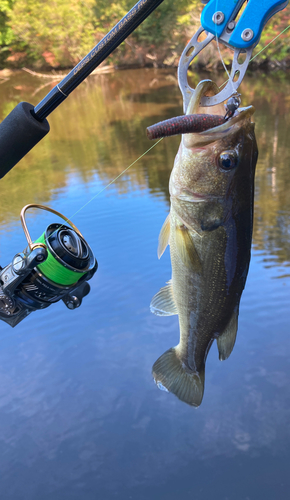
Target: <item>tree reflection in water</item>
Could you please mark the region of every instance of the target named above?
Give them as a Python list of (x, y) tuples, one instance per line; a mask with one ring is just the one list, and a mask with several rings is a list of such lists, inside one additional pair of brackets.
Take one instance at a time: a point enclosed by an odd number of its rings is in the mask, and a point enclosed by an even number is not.
[[(112, 74), (91, 77), (72, 94), (49, 118), (52, 132), (33, 150), (1, 181), (0, 190), (1, 201), (0, 224), (17, 218), (23, 204), (36, 202), (47, 203), (60, 191), (67, 188), (78, 178), (89, 184), (96, 175), (104, 187), (153, 144), (146, 137), (146, 127), (153, 123), (182, 113), (182, 101), (174, 71), (170, 70), (141, 69), (116, 72)], [(290, 76), (281, 71), (271, 75), (247, 75), (241, 87), (242, 105), (252, 104), (257, 108), (254, 117), (256, 124), (256, 133), (259, 149), (259, 158), (256, 177), (255, 216), (253, 240), (254, 249), (262, 253), (266, 266), (287, 265), (290, 261), (290, 143), (289, 138)], [(180, 138), (172, 137), (164, 140), (114, 183), (114, 189), (123, 195), (134, 189), (143, 190), (147, 188), (154, 194), (161, 194), (169, 205), (168, 181)], [(25, 73), (18, 72), (1, 85), (0, 113), (1, 119), (20, 101), (25, 100), (36, 104), (49, 90), (47, 86), (34, 96), (36, 90), (44, 82)], [(195, 83), (209, 75), (196, 75), (192, 76)], [(220, 85), (224, 78), (218, 74), (216, 80)]]

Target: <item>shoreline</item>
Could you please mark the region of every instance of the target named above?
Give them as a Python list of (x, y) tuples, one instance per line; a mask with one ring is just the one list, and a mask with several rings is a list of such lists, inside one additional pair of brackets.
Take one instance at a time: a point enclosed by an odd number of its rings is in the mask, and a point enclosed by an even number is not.
[[(14, 74), (20, 71), (24, 71), (36, 77), (58, 79), (63, 78), (75, 67), (70, 65), (57, 68), (49, 67), (44, 65), (38, 68), (25, 66), (17, 67), (10, 65), (8, 65), (0, 70), (0, 79), (5, 79)], [(141, 64), (137, 62), (130, 64), (108, 64), (99, 66), (89, 74), (92, 75), (98, 75), (107, 74), (119, 71), (142, 69), (169, 69), (176, 70), (178, 66), (178, 63), (169, 65), (165, 64), (151, 63)], [(249, 64), (248, 71), (251, 72), (255, 71), (272, 72), (284, 71), (288, 72), (290, 69), (290, 58), (284, 61), (270, 60), (266, 60), (259, 62), (254, 61)], [(214, 67), (198, 62), (190, 67), (193, 71), (208, 72), (212, 71), (216, 73), (224, 70), (221, 62)], [(231, 65), (226, 64), (227, 68), (230, 72)]]

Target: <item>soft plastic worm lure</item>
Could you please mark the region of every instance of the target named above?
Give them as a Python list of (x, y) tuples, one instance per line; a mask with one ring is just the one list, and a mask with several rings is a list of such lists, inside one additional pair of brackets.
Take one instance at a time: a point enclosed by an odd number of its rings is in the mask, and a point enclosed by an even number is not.
[(183, 134), (190, 133), (196, 133), (204, 131), (222, 124), (225, 122), (225, 117), (220, 115), (202, 114), (194, 114), (190, 115), (184, 115), (176, 117), (163, 121), (162, 121), (147, 128), (147, 137), (151, 140), (170, 136)]

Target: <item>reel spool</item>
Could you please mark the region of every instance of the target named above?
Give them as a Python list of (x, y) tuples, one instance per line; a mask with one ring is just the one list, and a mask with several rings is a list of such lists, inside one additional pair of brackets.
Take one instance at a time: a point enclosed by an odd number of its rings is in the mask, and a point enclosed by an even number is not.
[[(90, 292), (90, 285), (86, 282), (92, 278), (98, 267), (97, 261), (90, 247), (80, 232), (73, 223), (58, 212), (50, 208), (36, 204), (29, 204), (22, 209), (20, 216), (24, 232), (28, 242), (28, 247), (21, 253), (16, 254), (11, 263), (0, 271), (0, 319), (14, 327), (32, 311), (45, 308), (61, 299), (70, 310), (80, 306), (83, 298)], [(36, 208), (54, 213), (66, 221), (69, 225), (54, 223), (49, 225), (42, 235), (33, 243), (26, 225), (25, 214), (29, 208)]]

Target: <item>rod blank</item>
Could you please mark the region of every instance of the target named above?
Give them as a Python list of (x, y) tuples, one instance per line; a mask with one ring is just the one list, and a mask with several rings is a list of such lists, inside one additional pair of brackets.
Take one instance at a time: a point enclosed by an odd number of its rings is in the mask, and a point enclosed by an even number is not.
[(35, 107), (29, 103), (23, 102), (17, 105), (14, 109), (3, 121), (0, 125), (0, 179), (7, 173), (48, 133), (50, 128), (46, 118), (99, 64), (103, 61), (146, 19), (164, 0), (140, 0), (123, 18), (75, 67), (59, 84), (55, 86), (39, 104)]
[(64, 101), (69, 94), (100, 64), (140, 25), (164, 0), (140, 0), (115, 26), (70, 72), (58, 85), (54, 87), (40, 103), (35, 107), (34, 112), (38, 119), (42, 120), (48, 116), (60, 103)]

